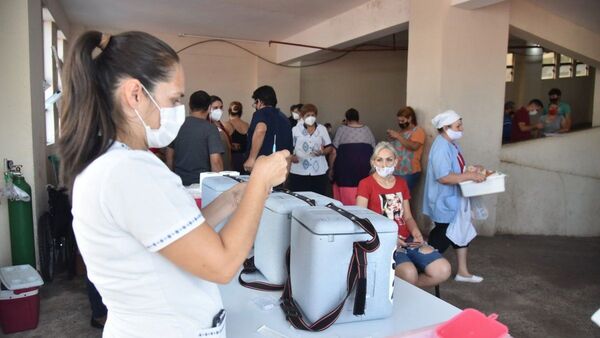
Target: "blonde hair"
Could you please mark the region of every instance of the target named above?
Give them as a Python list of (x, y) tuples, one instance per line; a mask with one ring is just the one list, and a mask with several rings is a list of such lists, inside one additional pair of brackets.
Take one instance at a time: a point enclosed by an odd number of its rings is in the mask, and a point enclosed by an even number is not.
[(376, 158), (379, 153), (380, 152), (385, 149), (389, 150), (389, 151), (393, 154), (395, 161), (398, 157), (394, 148), (392, 144), (386, 141), (383, 141), (378, 143), (375, 147), (372, 155), (370, 159), (370, 163), (374, 162)]

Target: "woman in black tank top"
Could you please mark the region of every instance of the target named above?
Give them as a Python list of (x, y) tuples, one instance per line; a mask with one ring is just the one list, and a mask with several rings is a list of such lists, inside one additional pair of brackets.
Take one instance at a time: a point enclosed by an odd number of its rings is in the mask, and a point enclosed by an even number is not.
[(244, 155), (248, 146), (247, 132), (249, 127), (248, 123), (242, 120), (241, 117), (243, 111), (243, 107), (241, 103), (237, 101), (231, 102), (228, 110), (230, 119), (224, 123), (224, 128), (230, 136), (232, 146), (231, 150), (232, 156), (231, 154), (232, 169), (239, 172), (243, 172), (243, 164), (245, 160)]
[(248, 142), (247, 138), (247, 134), (243, 134), (239, 132), (238, 131), (238, 130), (234, 128), (233, 133), (229, 136), (231, 136), (232, 146), (232, 152), (235, 153), (245, 153), (247, 146)]

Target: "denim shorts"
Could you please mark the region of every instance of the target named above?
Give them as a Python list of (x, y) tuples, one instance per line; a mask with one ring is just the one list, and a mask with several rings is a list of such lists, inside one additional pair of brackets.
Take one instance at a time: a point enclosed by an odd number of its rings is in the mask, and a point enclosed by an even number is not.
[(442, 256), (437, 249), (431, 248), (434, 250), (430, 253), (424, 254), (420, 252), (419, 248), (398, 248), (394, 254), (394, 260), (397, 265), (407, 262), (413, 263), (419, 272), (424, 272), (426, 267), (431, 263), (436, 260), (442, 258)]

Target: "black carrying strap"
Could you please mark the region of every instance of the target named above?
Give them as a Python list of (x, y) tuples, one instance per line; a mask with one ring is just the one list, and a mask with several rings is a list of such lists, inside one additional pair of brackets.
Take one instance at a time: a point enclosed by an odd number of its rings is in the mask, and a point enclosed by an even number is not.
[(299, 307), (294, 300), (292, 294), (291, 280), (289, 275), (290, 261), (290, 250), (288, 249), (286, 256), (286, 264), (288, 276), (281, 299), (281, 307), (285, 314), (287, 320), (297, 329), (305, 330), (315, 332), (324, 330), (328, 328), (336, 321), (340, 314), (348, 297), (356, 285), (355, 301), (353, 311), (353, 315), (364, 315), (366, 299), (367, 273), (367, 253), (375, 251), (379, 248), (379, 237), (372, 223), (367, 219), (360, 218), (347, 211), (329, 203), (327, 207), (337, 212), (347, 218), (367, 232), (372, 238), (366, 241), (354, 242), (352, 257), (349, 264), (347, 279), (347, 293), (343, 300), (334, 308), (322, 317), (310, 325), (303, 319), (301, 311)]
[(258, 271), (254, 263), (254, 257), (249, 257), (251, 258), (246, 259), (243, 264), (243, 268), (240, 273), (238, 279), (239, 283), (243, 286), (249, 288), (261, 291), (276, 291), (283, 290), (284, 285), (279, 284), (275, 284), (259, 281), (247, 282), (243, 280), (242, 276), (246, 274), (253, 273)]
[(223, 177), (227, 177), (232, 179), (240, 183), (246, 183), (247, 181), (243, 179), (242, 179), (238, 176), (227, 175), (223, 175)]
[(287, 194), (297, 198), (303, 201), (311, 206), (316, 206), (316, 201), (305, 196), (284, 188), (278, 188), (273, 191), (278, 192)]
[[(251, 273), (257, 272), (258, 270), (255, 265), (254, 261), (254, 257), (249, 257), (243, 264), (243, 268), (238, 277), (239, 284), (245, 287), (261, 291), (278, 291), (284, 289), (284, 284), (274, 284), (260, 281), (246, 282), (242, 277), (243, 275)], [(275, 189), (274, 191), (288, 194), (297, 198), (305, 202), (311, 206), (315, 206), (316, 204), (315, 200), (309, 198), (303, 195), (291, 191), (291, 190), (280, 188), (282, 189)], [(235, 179), (237, 179), (229, 175), (228, 177)], [(240, 181), (242, 180), (238, 178)]]

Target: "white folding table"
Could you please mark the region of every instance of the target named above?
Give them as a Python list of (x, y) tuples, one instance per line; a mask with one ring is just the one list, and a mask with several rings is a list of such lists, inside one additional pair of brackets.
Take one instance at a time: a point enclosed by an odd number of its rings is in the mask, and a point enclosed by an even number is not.
[[(395, 336), (438, 324), (447, 320), (462, 311), (458, 308), (398, 278), (395, 281), (393, 315), (385, 319), (351, 323), (335, 324), (323, 332), (314, 333), (295, 329), (287, 322), (280, 306), (275, 306), (269, 310), (264, 310), (257, 304), (257, 300), (279, 299), (281, 292), (268, 292), (258, 291), (242, 287), (235, 277), (229, 284), (221, 285), (220, 289), (227, 315), (227, 337), (232, 338), (261, 337), (278, 338), (287, 337), (291, 338), (300, 337), (355, 338), (374, 338)], [(256, 331), (264, 326), (260, 333)]]

